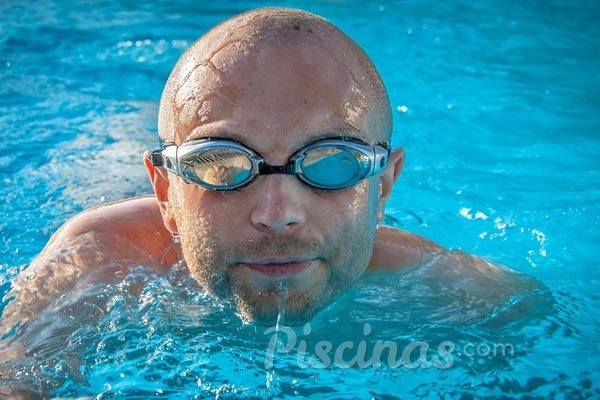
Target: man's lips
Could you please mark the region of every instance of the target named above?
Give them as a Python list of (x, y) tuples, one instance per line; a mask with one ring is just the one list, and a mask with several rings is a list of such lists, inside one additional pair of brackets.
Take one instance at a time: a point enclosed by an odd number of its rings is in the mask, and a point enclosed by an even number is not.
[(308, 259), (283, 259), (279, 260), (274, 259), (265, 260), (245, 262), (240, 264), (252, 270), (261, 274), (273, 277), (283, 277), (295, 275), (309, 268), (312, 264), (314, 260)]

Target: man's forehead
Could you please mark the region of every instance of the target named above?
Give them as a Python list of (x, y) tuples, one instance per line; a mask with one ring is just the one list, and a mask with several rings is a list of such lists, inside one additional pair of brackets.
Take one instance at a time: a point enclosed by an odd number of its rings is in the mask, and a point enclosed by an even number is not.
[[(213, 88), (219, 86), (217, 90), (224, 96), (232, 100), (242, 100), (244, 94), (250, 93), (254, 96), (249, 103), (261, 102), (277, 109), (293, 106), (299, 99), (306, 103), (318, 101), (321, 97), (332, 97), (321, 99), (336, 102), (349, 100), (348, 95), (354, 93), (352, 100), (363, 104), (366, 79), (363, 71), (358, 68), (351, 70), (344, 61), (324, 45), (307, 42), (290, 41), (270, 43), (256, 43), (246, 46), (235, 43), (222, 48), (208, 63), (207, 68), (199, 68), (208, 76)], [(192, 78), (181, 87), (188, 85), (191, 89), (198, 85)]]
[(366, 55), (346, 36), (326, 21), (314, 16), (296, 23), (267, 26), (263, 17), (257, 19), (262, 22), (256, 27), (243, 17), (243, 29), (234, 29), (239, 21), (233, 19), (213, 29), (184, 55), (172, 73), (162, 98), (159, 125), (159, 132), (163, 138), (172, 138), (179, 142), (195, 136), (192, 132), (198, 128), (222, 120), (235, 121), (247, 127), (253, 125), (260, 131), (260, 123), (279, 129), (285, 129), (294, 124), (335, 125), (330, 119), (339, 119), (360, 131), (360, 122), (370, 109), (382, 109), (373, 103), (381, 100), (385, 90)]
[[(330, 68), (336, 66), (347, 69), (353, 68), (359, 70), (359, 66), (352, 63), (346, 53), (337, 49), (334, 42), (330, 43), (317, 40), (305, 40), (301, 38), (290, 39), (286, 40), (280, 38), (269, 41), (236, 41), (227, 43), (219, 47), (204, 64), (212, 68), (217, 68), (220, 73), (243, 73), (246, 62), (251, 61), (256, 63), (263, 69), (275, 64), (289, 64), (288, 68), (300, 60), (305, 64), (328, 63)], [(262, 69), (249, 72), (260, 73)], [(350, 63), (350, 67), (345, 65)], [(282, 69), (282, 73), (287, 72)]]
[(348, 70), (344, 63), (337, 59), (324, 47), (313, 43), (290, 42), (286, 43), (279, 42), (245, 47), (232, 43), (215, 53), (209, 64), (197, 66), (175, 93), (174, 101), (178, 114), (174, 121), (179, 135), (189, 136), (200, 127), (225, 120), (237, 130), (265, 131), (270, 129), (278, 131), (297, 131), (305, 128), (309, 131), (339, 130), (338, 126), (345, 125), (360, 131), (359, 125), (368, 107), (367, 95), (364, 85), (366, 80), (360, 81), (361, 74)]

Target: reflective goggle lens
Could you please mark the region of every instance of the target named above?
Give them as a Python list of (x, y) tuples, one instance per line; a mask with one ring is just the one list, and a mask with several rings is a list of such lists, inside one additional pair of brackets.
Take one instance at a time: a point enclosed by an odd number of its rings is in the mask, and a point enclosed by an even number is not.
[(250, 179), (252, 170), (252, 163), (247, 154), (241, 151), (233, 149), (210, 149), (195, 154), (191, 154), (182, 161), (182, 172), (185, 177), (194, 182), (202, 183), (216, 189), (225, 189), (229, 187), (234, 188), (243, 185), (246, 181)]
[(352, 185), (364, 177), (370, 171), (370, 161), (368, 157), (361, 153), (350, 148), (334, 147), (323, 147), (313, 149), (307, 152), (301, 164), (304, 179), (321, 187), (342, 188)]

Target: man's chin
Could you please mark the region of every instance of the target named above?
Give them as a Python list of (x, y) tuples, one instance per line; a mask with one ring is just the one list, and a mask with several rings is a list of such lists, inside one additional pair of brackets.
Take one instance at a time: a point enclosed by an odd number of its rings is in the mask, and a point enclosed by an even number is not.
[(237, 309), (241, 317), (247, 322), (262, 326), (273, 326), (277, 324), (291, 326), (295, 326), (304, 324), (312, 319), (323, 307), (323, 303), (321, 299), (317, 299), (302, 293), (285, 294), (274, 292), (256, 294), (253, 296), (239, 296), (237, 300)]

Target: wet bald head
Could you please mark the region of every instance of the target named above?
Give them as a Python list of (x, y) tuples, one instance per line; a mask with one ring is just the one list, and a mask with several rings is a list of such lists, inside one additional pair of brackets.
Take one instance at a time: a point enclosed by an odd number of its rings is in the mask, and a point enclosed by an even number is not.
[[(159, 118), (159, 134), (162, 139), (179, 144), (197, 128), (221, 118), (235, 118), (237, 104), (234, 100), (240, 93), (240, 86), (228, 83), (236, 79), (239, 83), (242, 77), (252, 84), (253, 78), (262, 73), (269, 73), (267, 85), (286, 92), (292, 99), (297, 92), (306, 97), (318, 98), (338, 96), (339, 108), (332, 112), (353, 123), (353, 118), (370, 119), (368, 131), (364, 136), (366, 140), (389, 140), (392, 127), (391, 109), (385, 87), (371, 60), (355, 42), (328, 21), (313, 14), (294, 9), (272, 8), (263, 8), (238, 15), (213, 28), (190, 47), (177, 63), (167, 83), (161, 99)], [(279, 100), (270, 105), (272, 110), (279, 113), (278, 107), (293, 107), (293, 103), (286, 104), (279, 93)], [(273, 97), (265, 86), (264, 98), (255, 98), (257, 104)], [(315, 73), (310, 58), (319, 59), (320, 72)], [(312, 83), (312, 91), (307, 90), (309, 80), (318, 75), (320, 80)], [(325, 85), (336, 85), (336, 92), (324, 90)], [(270, 62), (278, 63), (278, 69), (270, 68)], [(295, 56), (304, 63), (294, 61)], [(254, 80), (259, 84), (265, 80)], [(312, 100), (305, 98), (304, 103)]]

